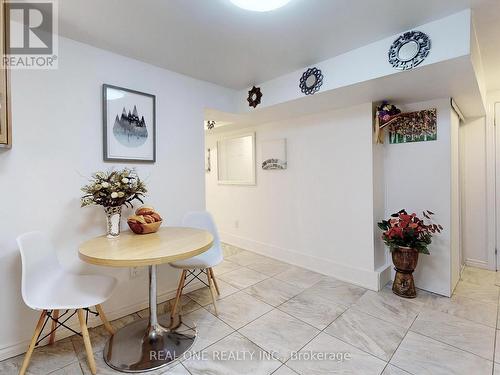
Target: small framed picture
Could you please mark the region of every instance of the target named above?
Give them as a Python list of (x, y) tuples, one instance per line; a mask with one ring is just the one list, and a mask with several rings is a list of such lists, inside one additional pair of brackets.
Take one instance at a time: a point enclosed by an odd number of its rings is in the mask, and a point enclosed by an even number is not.
[(283, 170), (287, 169), (287, 156), (286, 139), (278, 139), (276, 140), (268, 140), (262, 142), (262, 170)]
[(156, 159), (156, 96), (125, 88), (104, 84), (103, 89), (103, 157), (105, 161), (130, 162), (143, 162), (154, 163)]

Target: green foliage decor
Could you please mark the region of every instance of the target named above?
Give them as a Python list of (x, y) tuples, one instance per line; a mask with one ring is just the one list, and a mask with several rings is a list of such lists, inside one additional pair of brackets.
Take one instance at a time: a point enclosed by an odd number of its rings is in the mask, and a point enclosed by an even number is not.
[[(432, 241), (432, 236), (437, 233), (441, 233), (443, 229), (442, 225), (431, 223), (431, 216), (435, 214), (428, 210), (423, 212), (424, 219), (418, 218), (415, 213), (409, 214), (404, 209), (396, 213), (392, 214), (390, 220), (383, 220), (378, 223), (378, 227), (383, 231), (382, 238), (385, 244), (389, 247), (391, 251), (400, 247), (405, 247), (415, 249), (420, 253), (429, 254), (428, 247)], [(428, 220), (428, 225), (423, 221)]]

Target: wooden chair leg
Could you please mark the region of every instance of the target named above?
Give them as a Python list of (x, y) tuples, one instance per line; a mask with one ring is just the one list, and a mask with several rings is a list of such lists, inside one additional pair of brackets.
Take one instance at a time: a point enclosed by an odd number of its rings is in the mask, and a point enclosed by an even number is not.
[(54, 344), (55, 340), (56, 334), (55, 330), (57, 326), (57, 320), (59, 316), (59, 310), (53, 310), (52, 313), (52, 318), (55, 319), (56, 319), (56, 321), (52, 320), (51, 329), (52, 332), (49, 339), (49, 345), (50, 345)]
[(210, 290), (212, 298), (212, 302), (214, 307), (215, 315), (218, 316), (218, 313), (216, 303), (216, 293), (214, 285), (214, 282), (211, 275), (211, 273), (208, 268), (206, 271)]
[(174, 302), (174, 304), (171, 311), (171, 320), (174, 320), (180, 300), (184, 286), (185, 281), (187, 272), (187, 270), (183, 270), (181, 274), (180, 280), (178, 286), (176, 296)]
[(220, 292), (214, 273), (213, 268), (209, 268), (209, 270), (210, 274), (215, 286), (216, 291), (218, 296), (220, 296)]
[(88, 364), (91, 372), (94, 375), (96, 374), (96, 366), (92, 348), (89, 334), (86, 322), (84, 310), (78, 308), (77, 313), (81, 328), (81, 332), (83, 339), (86, 351)]
[(100, 304), (95, 306), (101, 320), (106, 330), (112, 335), (114, 335), (115, 332), (114, 329), (109, 322), (103, 310), (101, 305)]
[(20, 370), (19, 375), (23, 375), (25, 374), (27, 369), (34, 349), (39, 336), (43, 327), (45, 319), (47, 314), (47, 310), (43, 310), (40, 316), (33, 335), (32, 339), (30, 343), (23, 362), (22, 366)]

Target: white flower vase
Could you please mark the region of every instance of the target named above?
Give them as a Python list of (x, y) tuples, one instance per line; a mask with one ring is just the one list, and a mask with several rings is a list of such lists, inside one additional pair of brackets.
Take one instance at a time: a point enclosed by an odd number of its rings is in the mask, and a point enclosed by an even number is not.
[(120, 228), (121, 214), (122, 206), (116, 207), (104, 207), (106, 215), (107, 227), (107, 238), (117, 238), (120, 234)]

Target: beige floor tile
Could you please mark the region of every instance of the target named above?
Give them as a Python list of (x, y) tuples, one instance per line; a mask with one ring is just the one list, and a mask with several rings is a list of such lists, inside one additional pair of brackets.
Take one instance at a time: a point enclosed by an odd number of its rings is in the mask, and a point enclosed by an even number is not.
[[(293, 370), (302, 375), (348, 374), (359, 375), (379, 375), (385, 367), (386, 363), (377, 358), (327, 334), (321, 333), (302, 349), (296, 356), (286, 363)], [(319, 359), (316, 355), (321, 355), (324, 357)], [(314, 353), (315, 358), (310, 357)], [(350, 356), (347, 359), (346, 355)]]
[(305, 290), (302, 294), (313, 297), (318, 297), (326, 300), (331, 303), (343, 305), (347, 307), (357, 302), (365, 293), (366, 289), (356, 286), (340, 282), (336, 287), (326, 287), (324, 286), (318, 289), (317, 289), (315, 285)]
[[(218, 317), (220, 319), (235, 329), (238, 329), (249, 323), (259, 317), (272, 310), (272, 306), (260, 301), (249, 295), (243, 292), (239, 292), (223, 299), (217, 303)], [(213, 306), (210, 304), (207, 308), (211, 313), (215, 313)]]
[(161, 374), (163, 375), (190, 375), (190, 374), (187, 370), (182, 364), (178, 364), (178, 365), (170, 369), (168, 369)]
[[(67, 338), (60, 341), (58, 341), (53, 345), (48, 345), (36, 348), (33, 353), (27, 372), (31, 375), (44, 375), (68, 366), (78, 361), (77, 357), (70, 339)], [(20, 368), (25, 357), (25, 354), (0, 362), (0, 374), (5, 375), (18, 374)]]
[(454, 294), (460, 296), (471, 298), (485, 303), (491, 303), (498, 304), (499, 291), (500, 287), (495, 286), (480, 285), (462, 281), (457, 284)]
[(222, 280), (228, 283), (234, 287), (238, 289), (243, 289), (255, 284), (269, 277), (265, 275), (244, 267), (241, 268), (221, 275), (218, 279)]
[(283, 362), (289, 359), (292, 353), (297, 351), (310, 341), (313, 337), (317, 335), (320, 331), (285, 313), (275, 309), (239, 330), (239, 332), (263, 349), (270, 353), (275, 353), (277, 358)]
[[(182, 309), (183, 313), (188, 313), (195, 310), (199, 309), (203, 307), (185, 295), (182, 295), (181, 298)], [(169, 300), (159, 304), (157, 308), (158, 315), (162, 315), (170, 312), (172, 307), (173, 307), (174, 299)], [(147, 308), (142, 310), (137, 313), (141, 318), (145, 318), (149, 317), (149, 308)]]
[[(416, 290), (417, 294), (415, 298), (405, 299), (409, 302), (417, 305), (423, 307), (433, 300), (437, 298), (442, 296), (417, 288)], [(401, 299), (402, 297), (397, 296), (392, 290), (392, 282), (390, 282), (380, 291), (378, 293), (389, 296), (389, 295)]]
[(461, 275), (460, 280), (470, 283), (474, 284), (483, 285), (495, 285), (497, 278), (496, 272), (477, 268), (469, 267), (465, 267)]
[(495, 362), (500, 364), (500, 330), (496, 330), (496, 340), (495, 347), (494, 360)]
[(485, 303), (466, 297), (455, 295), (450, 298), (436, 295), (436, 296), (427, 302), (426, 307), (433, 310), (437, 310), (446, 313), (495, 328), (497, 321), (497, 313), (498, 305), (491, 303)]
[[(199, 309), (182, 317), (182, 320), (185, 325), (190, 328), (196, 328), (197, 332), (197, 338), (195, 343), (190, 352), (197, 352), (206, 348), (234, 331), (232, 328), (216, 317), (205, 309)], [(184, 326), (180, 326), (178, 331), (182, 331)]]
[(205, 358), (194, 358), (184, 361), (183, 364), (192, 375), (228, 375), (232, 374), (245, 375), (266, 375), (271, 374), (282, 364), (278, 361), (268, 357), (267, 353), (239, 333), (236, 332), (211, 346), (205, 352)]
[(494, 368), (493, 375), (500, 375), (500, 364), (494, 363)]
[[(103, 325), (97, 327), (89, 329), (89, 333), (92, 346), (94, 353), (102, 352), (106, 344), (110, 337), (110, 334), (106, 330)], [(111, 324), (116, 331), (123, 327), (141, 318), (136, 314), (131, 314), (127, 316), (110, 322)], [(77, 355), (79, 359), (86, 358), (86, 354), (84, 345), (82, 337), (75, 335), (70, 337), (74, 348)]]
[(285, 365), (283, 365), (276, 371), (271, 375), (296, 375), (298, 374)]
[(378, 293), (371, 291), (367, 291), (352, 307), (358, 310), (390, 323), (398, 325), (404, 328), (409, 328), (422, 308), (420, 305), (414, 303), (409, 300), (402, 298), (390, 293)]
[(413, 375), (403, 370), (397, 367), (390, 364), (388, 364), (386, 368), (384, 370), (382, 374), (383, 375)]
[[(206, 306), (212, 303), (212, 296), (209, 288), (207, 286), (202, 288), (198, 289), (187, 294), (188, 297), (196, 302), (202, 306)], [(227, 283), (217, 277), (217, 281), (219, 288), (220, 292), (220, 296), (217, 297), (218, 301), (234, 293), (238, 292), (238, 289)]]
[(318, 273), (301, 268), (297, 267), (294, 267), (273, 277), (277, 279), (286, 282), (299, 288), (308, 288), (312, 286), (317, 283), (325, 277)]
[[(22, 362), (24, 358), (24, 354), (22, 355), (6, 359), (2, 361), (0, 361), (0, 374), (5, 375), (18, 375)], [(29, 367), (28, 369), (28, 374), (29, 372)]]
[(225, 260), (224, 261), (217, 265), (218, 266), (213, 267), (214, 272), (216, 276), (229, 272), (236, 270), (242, 267), (242, 266), (232, 262)]
[(50, 375), (83, 375), (83, 370), (82, 370), (79, 362), (75, 362), (63, 368), (50, 373)]
[(413, 374), (446, 375), (488, 375), (492, 373), (492, 362), (459, 349), (413, 332), (408, 332), (406, 336), (396, 352), (390, 362), (398, 367), (403, 369)]
[(493, 360), (493, 350), (495, 338), (495, 329), (441, 312), (432, 311), (426, 309), (420, 313), (410, 329), (414, 332), (421, 334), (477, 355), (489, 360)]
[(354, 309), (350, 309), (343, 314), (328, 327), (325, 330), (325, 332), (344, 341), (385, 361), (391, 360), (390, 359), (403, 339), (406, 331), (400, 327), (373, 317)]
[(244, 250), (236, 246), (225, 243), (221, 243), (221, 247), (223, 251), (223, 254), (225, 258), (235, 255), (240, 252)]
[(331, 302), (314, 294), (301, 293), (277, 308), (321, 330), (325, 328), (347, 309), (345, 306)]
[[(94, 355), (95, 360), (97, 369), (97, 375), (123, 375), (124, 373), (115, 370), (108, 366), (104, 361), (103, 352), (99, 352)], [(173, 368), (179, 365), (179, 361), (176, 361), (171, 364), (159, 369), (151, 371), (146, 372), (143, 374), (152, 375), (159, 375), (168, 374), (168, 370)], [(80, 360), (80, 365), (83, 371), (83, 375), (91, 375), (91, 372), (88, 366), (88, 362), (87, 362), (85, 357)]]
[(290, 265), (270, 258), (265, 261), (261, 261), (253, 263), (247, 265), (247, 268), (253, 269), (253, 270), (271, 277), (288, 270), (294, 267)]
[(242, 266), (246, 266), (253, 263), (264, 262), (265, 262), (270, 259), (268, 258), (258, 254), (247, 251), (240, 251), (240, 252), (232, 256), (225, 258), (229, 261), (238, 264)]
[(277, 306), (285, 302), (299, 293), (303, 290), (289, 284), (273, 278), (269, 278), (251, 286), (243, 291), (260, 300), (265, 302), (273, 306)]

